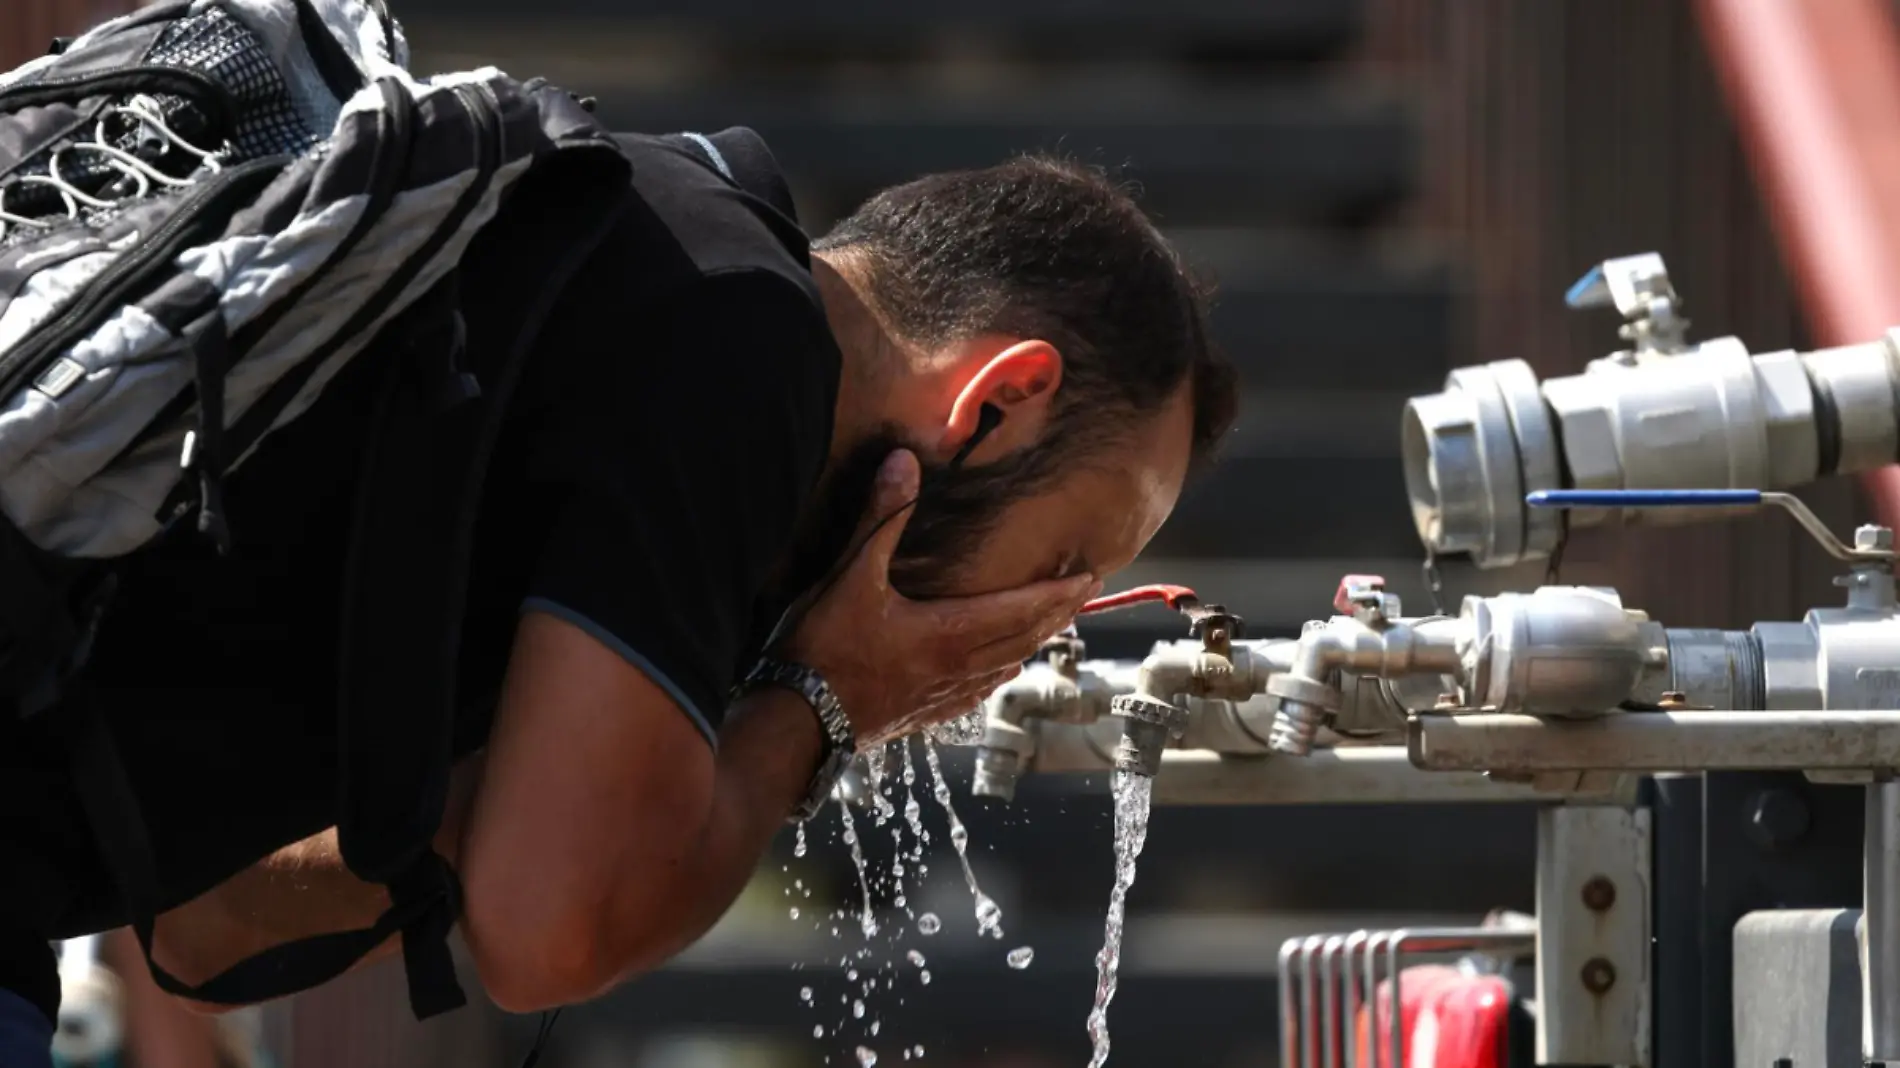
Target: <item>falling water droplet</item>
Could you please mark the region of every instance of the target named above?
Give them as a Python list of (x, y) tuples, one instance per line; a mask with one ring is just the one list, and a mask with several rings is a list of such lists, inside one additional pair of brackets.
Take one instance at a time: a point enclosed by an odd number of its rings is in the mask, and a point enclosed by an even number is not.
[(789, 910), (789, 919), (796, 920), (800, 918), (800, 909), (796, 907), (791, 907)]
[(1034, 957), (1034, 948), (1029, 946), (1025, 946), (1010, 950), (1006, 957), (1007, 964), (1014, 970), (1026, 970), (1032, 964)]
[(920, 968), (925, 966), (926, 962), (925, 957), (918, 951), (914, 949), (907, 952), (907, 958), (911, 964)]
[(856, 981), (859, 977), (859, 973), (855, 968), (848, 971), (846, 979), (849, 981)]
[(871, 1068), (878, 1062), (876, 1053), (863, 1046), (858, 1046), (856, 1050), (856, 1056), (861, 1068)]
[(883, 792), (886, 764), (886, 746), (880, 745), (865, 752), (866, 781), (867, 793), (873, 804), (876, 815), (876, 825), (882, 827), (897, 811)]
[(796, 825), (796, 839), (793, 853), (795, 857), (803, 858), (807, 853), (807, 845), (804, 821), (799, 821)]
[(881, 1021), (874, 1020), (869, 1026), (869, 1032), (872, 1037), (877, 1037), (881, 1029)]
[(951, 838), (973, 899), (979, 934), (987, 934), (999, 939), (1003, 937), (1000, 907), (980, 889), (967, 856), (968, 833), (962, 824), (952, 804), (950, 788), (943, 774), (939, 757), (934, 744), (927, 738), (925, 744), (926, 759), (933, 781), (933, 794), (944, 811), (951, 828)]
[(862, 1019), (866, 1010), (862, 1000), (854, 1000), (852, 1004), (852, 1014), (854, 1018)]
[(849, 846), (850, 852), (859, 880), (863, 903), (860, 919), (861, 929), (866, 939), (874, 937), (879, 929), (873, 910), (864, 856), (855, 831), (855, 825), (848, 803), (840, 803), (838, 807), (844, 830), (844, 839)]
[(926, 912), (917, 919), (917, 928), (923, 936), (933, 936), (938, 933), (941, 928), (941, 919), (933, 913)]
[(808, 1003), (812, 1001), (813, 997), (813, 991), (810, 986), (800, 988), (800, 999)]
[(920, 971), (920, 983), (927, 986), (931, 981), (931, 974), (927, 968)]
[(903, 768), (902, 779), (905, 789), (904, 815), (913, 837), (914, 843), (911, 858), (918, 867), (920, 879), (929, 872), (922, 860), (924, 846), (930, 842), (929, 834), (922, 824), (921, 807), (916, 797), (915, 788), (917, 779), (911, 746), (907, 738), (903, 745)]
[(812, 1032), (814, 1038), (823, 1038), (825, 1031), (822, 1025), (815, 1025)]

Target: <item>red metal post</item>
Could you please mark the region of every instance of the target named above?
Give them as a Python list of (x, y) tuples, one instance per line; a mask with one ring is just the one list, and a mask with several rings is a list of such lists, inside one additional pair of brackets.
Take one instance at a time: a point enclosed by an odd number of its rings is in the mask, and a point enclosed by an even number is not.
[[(1900, 113), (1900, 42), (1889, 7), (1878, 0), (1696, 0), (1696, 12), (1724, 92), (1768, 205), (1771, 221), (1817, 341), (1827, 345), (1869, 341), (1900, 322)], [(1900, 526), (1900, 467), (1891, 466), (1862, 476), (1874, 513), (1883, 524)]]

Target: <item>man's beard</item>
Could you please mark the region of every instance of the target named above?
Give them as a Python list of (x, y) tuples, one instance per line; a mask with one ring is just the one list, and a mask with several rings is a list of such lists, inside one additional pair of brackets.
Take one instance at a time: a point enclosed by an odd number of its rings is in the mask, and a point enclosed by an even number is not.
[(894, 589), (910, 598), (923, 599), (957, 595), (957, 573), (977, 554), (1009, 505), (1042, 489), (1053, 472), (1049, 444), (1039, 444), (978, 467), (923, 462), (921, 451), (890, 426), (859, 442), (829, 472), (806, 513), (809, 517), (787, 573), (796, 583), (815, 584), (849, 563), (859, 545), (850, 541), (873, 497), (878, 471), (892, 451), (906, 447), (918, 455), (922, 470), (917, 502), (893, 559), (890, 573)]

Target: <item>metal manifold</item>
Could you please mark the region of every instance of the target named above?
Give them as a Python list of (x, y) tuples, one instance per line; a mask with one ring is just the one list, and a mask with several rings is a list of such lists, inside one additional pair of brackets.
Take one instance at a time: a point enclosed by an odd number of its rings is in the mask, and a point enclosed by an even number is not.
[[(1656, 1066), (1653, 1022), (1675, 995), (1652, 981), (1656, 922), (1654, 795), (1679, 778), (1775, 771), (1864, 793), (1863, 882), (1855, 915), (1735, 925), (1735, 939), (1835, 937), (1847, 921), (1855, 959), (1842, 967), (1837, 944), (1817, 969), (1852, 976), (1830, 994), (1861, 1001), (1859, 1042), (1815, 1038), (1813, 1016), (1848, 1020), (1833, 1008), (1737, 1019), (1736, 1047), (1779, 1061), (1805, 1049), (1799, 1068), (1900, 1061), (1900, 627), (1893, 530), (1865, 525), (1845, 544), (1783, 488), (1890, 462), (1900, 449), (1900, 331), (1864, 346), (1752, 356), (1732, 337), (1693, 345), (1659, 256), (1605, 262), (1571, 292), (1573, 306), (1615, 306), (1630, 346), (1577, 376), (1541, 384), (1518, 362), (1454, 372), (1446, 392), (1412, 402), (1403, 429), (1409, 493), (1426, 556), (1465, 554), (1483, 568), (1557, 556), (1565, 531), (1589, 525), (1684, 522), (1781, 507), (1842, 564), (1843, 604), (1736, 631), (1665, 627), (1609, 589), (1556, 585), (1462, 601), (1455, 613), (1410, 617), (1377, 576), (1346, 576), (1328, 617), (1310, 622), (1297, 639), (1245, 640), (1240, 617), (1173, 587), (1134, 592), (1115, 603), (1157, 599), (1189, 615), (1192, 638), (1160, 645), (1141, 663), (1089, 661), (1080, 635), (1068, 634), (986, 704), (974, 791), (1008, 800), (1022, 775), (1110, 770), (1154, 777), (1155, 804), (1413, 803), (1491, 801), (1539, 806), (1537, 906), (1531, 931), (1484, 928), (1310, 936), (1282, 949), (1283, 1068), (1406, 1066), (1399, 1014), (1386, 1015), (1382, 1039), (1359, 1035), (1357, 1016), (1412, 956), (1483, 950), (1532, 965), (1536, 1064)], [(1670, 938), (1728, 960), (1727, 929)], [(1735, 988), (1712, 996), (1750, 1004), (1762, 979), (1738, 974)]]

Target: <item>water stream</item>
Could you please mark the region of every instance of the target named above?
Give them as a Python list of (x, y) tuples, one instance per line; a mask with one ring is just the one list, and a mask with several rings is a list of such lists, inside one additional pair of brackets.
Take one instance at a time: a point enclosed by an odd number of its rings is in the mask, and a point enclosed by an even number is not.
[(951, 838), (973, 899), (979, 935), (986, 934), (998, 939), (1003, 937), (1001, 926), (1001, 909), (978, 885), (973, 869), (967, 857), (968, 833), (954, 809), (950, 789), (943, 773), (935, 742), (927, 737), (925, 743), (926, 760), (933, 780), (933, 795), (944, 811), (951, 830)]
[(1116, 991), (1124, 923), (1126, 896), (1135, 879), (1137, 861), (1145, 842), (1150, 810), (1153, 782), (1151, 778), (1124, 771), (1116, 771), (1113, 781), (1115, 877), (1107, 915), (1104, 946), (1097, 956), (1098, 982), (1093, 1009), (1087, 1018), (1087, 1028), (1093, 1047), (1089, 1068), (1102, 1068), (1111, 1051), (1106, 1012)]
[(867, 940), (875, 936), (879, 929), (873, 908), (865, 860), (849, 804), (841, 801), (837, 806), (844, 826), (843, 837), (849, 848), (859, 881), (863, 902), (860, 920), (862, 932)]

